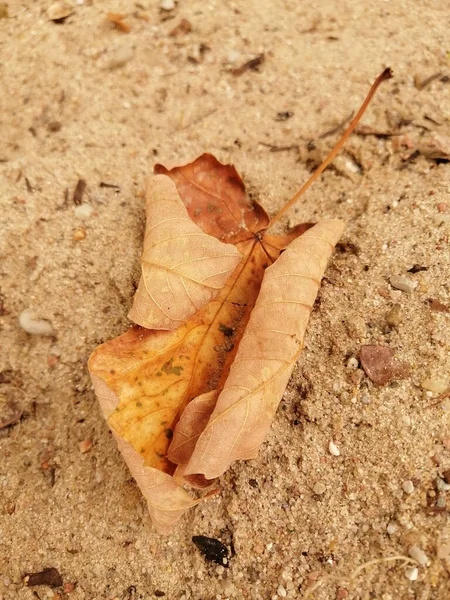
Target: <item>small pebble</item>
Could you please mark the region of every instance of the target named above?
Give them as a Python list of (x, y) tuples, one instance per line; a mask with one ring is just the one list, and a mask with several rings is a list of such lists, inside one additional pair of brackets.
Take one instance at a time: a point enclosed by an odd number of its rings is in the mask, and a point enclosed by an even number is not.
[(85, 239), (86, 237), (86, 230), (83, 228), (81, 228), (74, 231), (72, 236), (72, 240), (75, 242), (81, 241)]
[(92, 440), (88, 439), (85, 439), (79, 443), (79, 449), (82, 454), (86, 453), (91, 449), (92, 445)]
[(49, 321), (42, 319), (37, 319), (35, 315), (31, 309), (25, 309), (19, 316), (19, 323), (20, 327), (28, 333), (33, 335), (52, 336), (56, 333), (52, 325)]
[(77, 218), (86, 219), (88, 219), (92, 214), (94, 210), (94, 209), (90, 204), (86, 203), (83, 203), (75, 207), (74, 213)]
[(414, 491), (414, 485), (412, 481), (411, 480), (407, 480), (402, 483), (402, 488), (404, 492), (408, 494), (412, 494)]
[(443, 478), (439, 477), (437, 477), (436, 480), (436, 487), (438, 491), (440, 491), (445, 492), (450, 490), (450, 484), (446, 483), (446, 482)]
[(175, 4), (174, 0), (161, 0), (160, 3), (160, 8), (165, 11), (171, 11), (175, 8)]
[(435, 376), (437, 377), (430, 378), (423, 381), (421, 385), (423, 389), (430, 391), (437, 394), (441, 394), (446, 392), (449, 387), (449, 381), (450, 383), (449, 377), (445, 376)]
[(402, 424), (408, 427), (411, 426), (411, 419), (409, 415), (403, 415), (402, 414), (401, 419)]
[(386, 315), (385, 319), (388, 326), (393, 328), (397, 328), (401, 323), (403, 319), (403, 313), (401, 308), (399, 304), (395, 304), (391, 309)]
[(48, 19), (57, 22), (70, 16), (73, 12), (73, 8), (68, 2), (60, 1), (51, 4), (47, 10), (47, 15)]
[(361, 402), (366, 405), (370, 403), (370, 396), (366, 394), (363, 394), (361, 397)]
[(393, 535), (398, 532), (398, 527), (396, 523), (391, 521), (391, 522), (388, 523), (386, 530), (388, 534), (389, 535)]
[(353, 370), (357, 370), (359, 366), (359, 362), (358, 361), (355, 357), (350, 357), (347, 363), (347, 368)]
[(405, 573), (406, 577), (411, 581), (416, 581), (418, 577), (418, 568), (414, 566), (412, 566), (407, 568), (406, 567)]
[(287, 592), (283, 585), (280, 584), (278, 587), (277, 591), (277, 595), (280, 597), (284, 598), (287, 597)]
[(314, 486), (313, 490), (315, 494), (319, 495), (323, 494), (326, 490), (326, 485), (320, 482), (317, 482)]
[(444, 509), (446, 506), (446, 498), (444, 494), (439, 494), (438, 498), (436, 502), (436, 507), (442, 509)]
[(340, 451), (333, 441), (330, 441), (329, 444), (328, 448), (330, 453), (334, 456), (338, 456), (340, 455)]
[(106, 63), (106, 68), (112, 70), (123, 66), (127, 63), (132, 59), (134, 54), (132, 48), (128, 46), (123, 46), (116, 49), (110, 54)]
[(417, 286), (417, 282), (407, 277), (395, 275), (390, 278), (390, 282), (391, 286), (406, 293), (411, 294)]
[(408, 552), (410, 557), (417, 561), (421, 566), (427, 566), (430, 562), (427, 556), (421, 548), (416, 545), (414, 545), (409, 548)]

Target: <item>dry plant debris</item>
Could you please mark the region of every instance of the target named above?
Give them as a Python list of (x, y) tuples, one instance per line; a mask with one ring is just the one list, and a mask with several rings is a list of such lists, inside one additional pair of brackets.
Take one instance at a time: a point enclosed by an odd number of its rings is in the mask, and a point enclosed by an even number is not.
[[(142, 275), (130, 316), (137, 324), (122, 335), (96, 348), (89, 361), (89, 369), (99, 402), (121, 452), (148, 503), (149, 511), (158, 531), (167, 534), (183, 513), (202, 500), (183, 489), (186, 484), (199, 488), (210, 487), (234, 460), (255, 458), (267, 434), (278, 405), (303, 346), (306, 327), (325, 269), (345, 225), (338, 219), (309, 224), (300, 224), (281, 236), (267, 232), (332, 161), (356, 125), (380, 83), (393, 75), (388, 68), (379, 76), (359, 111), (334, 149), (309, 180), (278, 214), (270, 218), (262, 207), (246, 195), (244, 185), (234, 167), (222, 164), (206, 153), (190, 164), (169, 170), (159, 164), (155, 169), (157, 175), (147, 181), (147, 221), (141, 265)], [(217, 492), (213, 488), (206, 496)]]

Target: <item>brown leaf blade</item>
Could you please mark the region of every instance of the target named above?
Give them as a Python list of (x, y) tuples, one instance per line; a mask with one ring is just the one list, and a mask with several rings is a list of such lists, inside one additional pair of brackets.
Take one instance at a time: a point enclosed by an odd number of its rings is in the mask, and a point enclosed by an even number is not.
[(221, 164), (215, 157), (209, 154), (204, 154), (191, 163), (180, 167), (168, 169), (162, 165), (155, 165), (155, 173), (166, 174), (173, 180), (184, 203), (190, 215), (201, 228), (206, 233), (224, 241), (233, 239), (233, 243), (240, 239), (248, 239), (248, 232), (258, 232), (266, 228), (269, 223), (269, 218), (266, 212), (258, 203), (251, 200), (245, 193), (245, 187), (234, 166)]
[[(197, 442), (192, 456), (185, 470), (186, 475), (201, 474), (207, 479), (213, 479), (221, 475), (234, 460), (254, 458), (266, 436), (276, 409), (290, 377), (294, 365), (301, 352), (307, 323), (325, 269), (333, 249), (343, 230), (343, 222), (334, 220), (320, 222), (291, 244), (272, 266), (266, 270), (260, 293), (241, 341), (233, 365), (207, 425)], [(172, 445), (173, 451), (183, 442), (175, 429)]]
[(191, 220), (173, 182), (167, 176), (159, 175), (147, 180), (146, 207), (147, 221), (141, 265), (142, 273), (129, 318), (139, 325), (151, 329), (175, 329), (216, 296), (242, 258), (238, 250), (231, 244), (226, 244), (207, 234)]
[[(206, 497), (194, 499), (183, 488), (179, 486), (171, 476), (156, 468), (145, 466), (143, 457), (127, 442), (113, 432), (119, 450), (138, 486), (146, 499), (150, 515), (158, 532), (162, 534), (168, 534), (175, 524), (188, 509), (196, 505)], [(105, 418), (108, 419), (119, 403), (119, 399), (105, 384), (101, 378), (91, 374), (93, 385)]]

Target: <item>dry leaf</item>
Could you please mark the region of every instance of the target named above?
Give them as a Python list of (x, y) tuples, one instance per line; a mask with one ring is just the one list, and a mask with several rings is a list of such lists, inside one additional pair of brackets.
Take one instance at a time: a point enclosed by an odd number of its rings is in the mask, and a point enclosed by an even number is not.
[[(322, 277), (333, 249), (343, 230), (343, 223), (339, 221), (325, 221), (319, 223), (293, 242), (274, 264), (266, 270), (259, 295), (229, 374), (207, 426), (196, 443), (194, 452), (184, 474), (203, 474), (206, 479), (213, 479), (221, 475), (234, 460), (255, 458), (267, 434), (277, 407), (291, 375), (293, 367), (302, 350), (306, 328)], [(172, 446), (176, 452), (179, 441), (176, 428)]]
[(187, 319), (216, 296), (242, 258), (238, 250), (231, 244), (222, 243), (214, 237), (206, 234), (190, 218), (173, 182), (167, 177), (159, 175), (147, 181), (147, 224), (144, 241), (144, 249), (141, 260), (142, 275), (129, 318), (138, 324), (150, 329), (175, 329)]
[[(203, 498), (194, 499), (176, 483), (174, 479), (158, 468), (145, 466), (143, 457), (128, 443), (113, 432), (119, 450), (136, 482), (147, 501), (149, 513), (159, 533), (168, 533), (186, 510), (198, 504)], [(91, 374), (93, 385), (102, 410), (106, 420), (113, 413), (117, 406), (119, 399), (105, 384), (101, 378)]]
[[(281, 251), (298, 235), (309, 229), (310, 239), (307, 255), (308, 261), (314, 248), (311, 225), (300, 226), (285, 236), (256, 236), (247, 227), (256, 229), (268, 220), (263, 210), (247, 198), (241, 181), (229, 166), (223, 166), (207, 154), (186, 167), (168, 172), (172, 179), (181, 182), (179, 192), (187, 194), (187, 210), (206, 227), (209, 233), (221, 238), (229, 238), (227, 227), (235, 232), (232, 242), (243, 258), (228, 278), (217, 296), (176, 329), (157, 331), (134, 327), (120, 337), (101, 346), (92, 354), (89, 366), (101, 405), (108, 406), (105, 415), (132, 472), (149, 503), (149, 510), (159, 531), (166, 531), (186, 508), (198, 502), (176, 484), (182, 482), (186, 465), (194, 449), (195, 441), (205, 426), (214, 407), (217, 391), (223, 387), (257, 298), (266, 267), (277, 259)], [(148, 207), (154, 207), (152, 197), (160, 197), (164, 215), (172, 214), (173, 208), (167, 209), (165, 201), (175, 208), (175, 220), (180, 208), (168, 177), (158, 176), (152, 182), (158, 193), (148, 192)], [(179, 237), (170, 234), (162, 255), (168, 259), (178, 253)], [(196, 474), (188, 482), (196, 487), (205, 487), (211, 483)], [(262, 441), (270, 424), (269, 416), (261, 422), (261, 428), (255, 435)], [(332, 237), (324, 246), (325, 254), (320, 260), (323, 268), (331, 252)], [(174, 428), (183, 414), (172, 456), (171, 445)], [(290, 369), (284, 369), (283, 378), (276, 384), (280, 391), (289, 377)], [(233, 247), (203, 233), (202, 237), (228, 249)], [(291, 369), (300, 350), (295, 341), (296, 351), (287, 358)], [(150, 231), (158, 231), (158, 215), (153, 212)], [(283, 253), (281, 266), (289, 263), (290, 248)], [(298, 300), (312, 302), (318, 287), (314, 284), (314, 294)], [(291, 287), (295, 278), (295, 274), (285, 274)], [(272, 404), (268, 414), (274, 415), (278, 398)], [(183, 226), (196, 227), (191, 221), (182, 221)], [(304, 314), (300, 336), (307, 319)], [(155, 506), (165, 506), (165, 510), (155, 510)], [(163, 502), (159, 496), (163, 489)], [(310, 269), (317, 270), (315, 263)]]
[(159, 531), (167, 533), (186, 509), (198, 503), (202, 498), (191, 497), (183, 487), (188, 482), (197, 487), (206, 487), (235, 460), (255, 457), (263, 441), (296, 361), (302, 349), (307, 322), (327, 263), (344, 226), (340, 221), (323, 221), (314, 226), (303, 224), (280, 236), (267, 234), (266, 230), (277, 221), (329, 164), (357, 123), (379, 84), (392, 76), (386, 69), (377, 79), (364, 103), (339, 142), (311, 178), (286, 206), (271, 220), (262, 207), (247, 196), (242, 181), (233, 166), (220, 164), (213, 156), (205, 154), (190, 164), (172, 169), (159, 165), (154, 169), (160, 175), (149, 182), (147, 193), (147, 221), (140, 286), (130, 316), (151, 329), (135, 326), (122, 335), (96, 348), (89, 361), (89, 368), (97, 396), (123, 456), (148, 502), (151, 517)]

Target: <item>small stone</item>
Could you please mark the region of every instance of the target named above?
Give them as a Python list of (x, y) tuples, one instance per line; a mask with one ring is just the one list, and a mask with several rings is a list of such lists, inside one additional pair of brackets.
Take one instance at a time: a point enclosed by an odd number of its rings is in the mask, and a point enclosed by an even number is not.
[(347, 368), (351, 370), (357, 370), (359, 366), (359, 362), (358, 361), (355, 357), (351, 357), (347, 362)]
[(225, 567), (222, 565), (218, 565), (215, 570), (217, 574), (217, 575), (222, 576), (225, 571)]
[(283, 585), (280, 584), (277, 589), (277, 594), (279, 597), (286, 598), (287, 596), (287, 592)]
[(361, 397), (361, 402), (364, 404), (369, 404), (371, 400), (369, 395), (365, 394), (364, 393)]
[(401, 419), (402, 424), (408, 427), (412, 426), (411, 425), (411, 419), (409, 415), (403, 415), (402, 414)]
[(330, 441), (329, 444), (328, 449), (330, 453), (334, 456), (338, 456), (340, 455), (340, 451), (333, 441)]
[(32, 310), (33, 309), (28, 308), (23, 311), (19, 316), (19, 324), (22, 329), (31, 335), (54, 336), (56, 332), (55, 331), (52, 325), (49, 321), (42, 319), (38, 319)]
[(403, 319), (403, 312), (399, 304), (395, 304), (391, 309), (386, 315), (385, 319), (388, 326), (393, 328), (397, 328), (401, 323)]
[(391, 522), (388, 523), (386, 530), (388, 534), (389, 535), (393, 535), (397, 533), (398, 531), (398, 527), (396, 523), (391, 521)]
[(72, 238), (73, 241), (76, 242), (84, 240), (86, 237), (86, 230), (83, 228), (81, 228), (74, 231)]
[(207, 560), (211, 561), (228, 568), (229, 549), (217, 539), (199, 535), (201, 536), (193, 536), (192, 541), (197, 547)]
[(338, 588), (336, 592), (336, 600), (345, 600), (348, 596), (348, 590), (344, 588)]
[(430, 391), (437, 394), (443, 394), (448, 390), (449, 386), (450, 380), (448, 376), (437, 376), (424, 380), (421, 385), (423, 389)]
[(402, 483), (402, 488), (404, 492), (408, 494), (412, 494), (414, 491), (414, 485), (412, 481), (411, 480), (407, 480)]
[(83, 203), (75, 207), (74, 213), (77, 218), (86, 219), (88, 219), (92, 214), (94, 210), (94, 209), (90, 204), (86, 203)]
[(440, 509), (445, 509), (446, 505), (446, 498), (444, 494), (442, 492), (438, 497), (436, 503), (436, 507)]
[(326, 490), (326, 485), (320, 482), (317, 482), (314, 486), (313, 490), (315, 494), (320, 495), (322, 495)]
[(418, 577), (418, 568), (414, 566), (412, 566), (405, 569), (405, 576), (411, 581), (416, 581)]
[(117, 48), (110, 54), (106, 63), (106, 68), (112, 70), (123, 66), (130, 61), (133, 57), (134, 53), (132, 48), (128, 46), (122, 46)]
[(405, 362), (399, 361), (395, 358), (394, 350), (388, 347), (380, 345), (365, 345), (361, 347), (360, 356), (361, 364), (367, 376), (377, 385), (385, 385), (394, 379), (402, 379), (408, 376), (410, 372), (410, 368)]
[(56, 568), (51, 567), (49, 568), (45, 568), (43, 571), (30, 574), (27, 574), (27, 583), (26, 581), (28, 587), (46, 585), (52, 587), (58, 587), (62, 585), (63, 581), (61, 576)]
[(436, 480), (436, 487), (438, 491), (445, 492), (450, 490), (450, 484), (446, 482), (443, 478), (439, 477), (437, 477)]
[(174, 0), (161, 0), (160, 3), (160, 9), (166, 11), (171, 11), (175, 8), (175, 4)]
[(79, 449), (82, 454), (86, 453), (91, 449), (92, 445), (92, 440), (88, 439), (86, 439), (80, 442), (79, 443)]
[(426, 566), (430, 563), (429, 559), (422, 549), (416, 545), (414, 545), (409, 548), (408, 552), (410, 557), (417, 561), (421, 566)]
[(73, 7), (67, 2), (62, 1), (58, 1), (50, 5), (47, 11), (47, 15), (48, 19), (57, 23), (61, 23), (69, 16), (73, 13)]
[(48, 123), (47, 127), (50, 132), (57, 132), (61, 130), (62, 126), (61, 122), (59, 121), (52, 121)]
[(450, 484), (450, 469), (447, 469), (442, 473), (442, 477), (446, 484)]
[(406, 293), (411, 294), (417, 286), (417, 282), (407, 277), (395, 275), (390, 278), (390, 282), (391, 286)]

